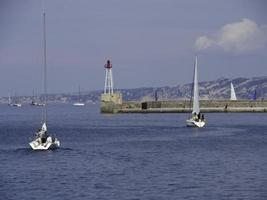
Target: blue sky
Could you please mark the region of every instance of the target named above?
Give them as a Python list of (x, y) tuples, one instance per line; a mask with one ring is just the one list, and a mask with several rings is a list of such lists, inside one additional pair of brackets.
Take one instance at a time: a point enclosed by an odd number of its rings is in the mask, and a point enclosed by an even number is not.
[(42, 39), (42, 10), (44, 6), (47, 14), (47, 36), (48, 92), (77, 92), (79, 84), (83, 91), (87, 91), (104, 88), (104, 65), (107, 59), (111, 59), (113, 66), (113, 72), (115, 88), (128, 88), (173, 85), (190, 82), (192, 79), (194, 55), (198, 53), (200, 81), (211, 80), (221, 77), (239, 77), (266, 76), (267, 70), (267, 2), (263, 0), (226, 0), (222, 1), (216, 0), (105, 0), (23, 0), (0, 0), (0, 92), (0, 96), (7, 96), (8, 93), (31, 94), (33, 89), (41, 91), (41, 77), (43, 48)]

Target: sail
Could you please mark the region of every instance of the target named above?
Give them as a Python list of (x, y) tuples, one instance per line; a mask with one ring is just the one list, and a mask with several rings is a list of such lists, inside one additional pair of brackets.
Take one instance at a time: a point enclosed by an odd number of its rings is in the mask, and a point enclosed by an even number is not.
[(44, 132), (48, 131), (47, 130), (47, 128), (46, 123), (43, 123), (41, 130)]
[(232, 83), (231, 84), (231, 95), (230, 100), (237, 100), (235, 91)]
[(198, 64), (197, 61), (197, 56), (195, 59), (194, 75), (194, 85), (193, 100), (193, 108), (192, 113), (194, 113), (198, 114), (200, 112), (199, 103), (199, 95), (198, 80), (197, 65)]

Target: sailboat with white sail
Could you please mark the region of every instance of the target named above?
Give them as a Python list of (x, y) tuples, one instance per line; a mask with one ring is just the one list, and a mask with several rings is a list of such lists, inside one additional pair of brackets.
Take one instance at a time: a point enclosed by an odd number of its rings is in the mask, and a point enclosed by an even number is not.
[(237, 99), (234, 87), (232, 83), (232, 81), (230, 85), (231, 90), (230, 99), (232, 101), (236, 101)]
[(46, 30), (45, 11), (43, 11), (43, 17), (44, 45), (44, 74), (43, 72), (44, 78), (44, 98), (43, 115), (43, 120), (41, 128), (36, 132), (35, 140), (34, 138), (29, 144), (33, 150), (48, 150), (57, 148), (60, 146), (60, 142), (57, 138), (52, 135), (48, 133), (47, 124), (47, 96), (46, 77)]
[(76, 102), (72, 105), (77, 106), (84, 106), (85, 104), (81, 101), (81, 97), (80, 86), (79, 89), (79, 96), (78, 99), (79, 97), (78, 102)]
[[(198, 65), (197, 60), (197, 56), (195, 59), (194, 73), (193, 88), (193, 104), (192, 113), (189, 119), (187, 120), (186, 121), (187, 126), (190, 127), (204, 127), (206, 122), (204, 118), (204, 115), (200, 113), (199, 98), (198, 78), (198, 74), (197, 69)], [(192, 94), (191, 96), (191, 101), (192, 99)]]

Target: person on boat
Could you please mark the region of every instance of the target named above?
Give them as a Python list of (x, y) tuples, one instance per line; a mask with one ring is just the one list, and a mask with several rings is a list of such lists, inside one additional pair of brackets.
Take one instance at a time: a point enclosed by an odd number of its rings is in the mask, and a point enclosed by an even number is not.
[(194, 112), (192, 118), (194, 119), (192, 120), (197, 120), (197, 114), (198, 113)]
[(201, 121), (205, 121), (204, 114), (202, 114), (201, 117)]
[(201, 113), (198, 113), (197, 118), (199, 121), (201, 118)]
[(43, 129), (38, 129), (38, 132), (36, 132), (36, 137), (41, 139), (42, 143), (46, 143), (44, 142), (42, 141), (46, 141), (46, 140), (48, 136), (48, 135), (47, 131), (41, 130)]

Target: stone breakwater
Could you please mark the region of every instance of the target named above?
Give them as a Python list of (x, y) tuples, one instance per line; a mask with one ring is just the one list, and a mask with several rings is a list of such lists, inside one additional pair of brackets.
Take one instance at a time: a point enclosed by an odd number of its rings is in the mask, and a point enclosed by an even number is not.
[[(184, 113), (191, 112), (191, 102), (188, 100), (179, 100), (175, 101), (158, 101), (136, 102), (123, 102), (119, 104), (112, 102), (106, 102), (102, 101), (100, 109), (102, 113)], [(225, 100), (201, 100), (200, 103), (201, 112), (207, 113), (208, 112), (267, 112), (267, 100), (239, 100), (235, 101)]]

